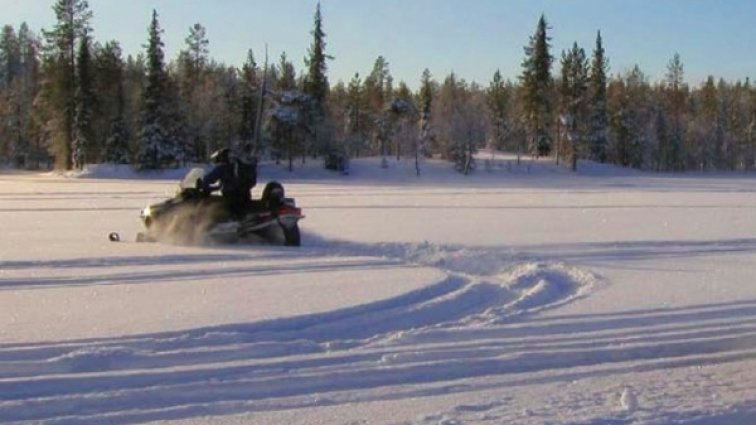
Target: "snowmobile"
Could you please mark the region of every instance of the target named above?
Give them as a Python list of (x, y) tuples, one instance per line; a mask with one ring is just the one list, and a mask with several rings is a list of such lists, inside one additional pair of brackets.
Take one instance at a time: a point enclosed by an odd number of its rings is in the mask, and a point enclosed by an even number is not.
[(167, 241), (181, 243), (223, 243), (260, 240), (291, 246), (299, 246), (301, 242), (298, 221), (304, 218), (300, 208), (296, 207), (294, 199), (285, 197), (284, 188), (280, 183), (273, 181), (266, 184), (260, 199), (252, 199), (243, 212), (231, 211), (225, 199), (218, 194), (203, 189), (202, 179), (206, 173), (200, 168), (194, 168), (181, 181), (174, 197), (165, 201), (149, 205), (141, 211), (141, 220), (145, 230), (137, 235), (137, 242)]

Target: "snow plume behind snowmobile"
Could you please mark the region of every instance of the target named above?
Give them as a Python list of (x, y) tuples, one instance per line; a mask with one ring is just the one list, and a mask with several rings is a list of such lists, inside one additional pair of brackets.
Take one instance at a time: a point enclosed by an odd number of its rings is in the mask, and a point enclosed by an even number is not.
[(279, 183), (272, 180), (265, 186), (261, 199), (253, 199), (244, 211), (231, 211), (223, 198), (219, 195), (203, 191), (202, 180), (205, 174), (203, 169), (195, 168), (188, 173), (180, 183), (175, 196), (167, 200), (146, 206), (141, 213), (141, 218), (144, 229), (137, 237), (137, 241), (155, 241), (182, 244), (226, 243), (264, 241), (291, 246), (299, 246), (301, 242), (298, 222), (304, 217), (292, 198), (285, 197), (284, 187)]

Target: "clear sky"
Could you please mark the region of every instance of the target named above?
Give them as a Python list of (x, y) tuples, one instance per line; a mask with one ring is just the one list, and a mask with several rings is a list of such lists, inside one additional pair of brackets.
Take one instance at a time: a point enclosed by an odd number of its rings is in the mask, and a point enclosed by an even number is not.
[[(747, 0), (321, 0), (327, 45), (326, 51), (335, 58), (329, 63), (329, 78), (332, 83), (349, 80), (354, 73), (368, 74), (378, 54), (386, 57), (396, 82), (403, 81), (415, 88), (425, 67), (439, 80), (452, 70), (463, 78), (486, 85), (497, 68), (508, 78), (515, 79), (519, 75), (524, 46), (535, 29), (539, 15), (546, 14), (555, 56), (576, 42), (590, 52), (593, 48), (597, 29), (601, 30), (612, 73), (625, 72), (636, 63), (654, 81), (663, 77), (668, 62), (676, 51), (682, 56), (687, 81), (697, 85), (710, 74), (732, 81), (756, 77), (756, 1)], [(182, 48), (190, 26), (198, 22), (207, 28), (211, 57), (230, 65), (240, 65), (251, 48), (261, 64), (266, 41), (272, 63), (285, 51), (298, 70), (304, 67), (303, 60), (310, 42), (316, 0), (88, 0), (94, 15), (92, 24), (97, 41), (118, 40), (127, 55), (143, 51), (152, 9), (157, 9), (163, 29), (167, 56), (173, 59)], [(25, 20), (34, 31), (51, 27), (54, 21), (53, 0), (0, 0), (0, 24), (18, 25)]]

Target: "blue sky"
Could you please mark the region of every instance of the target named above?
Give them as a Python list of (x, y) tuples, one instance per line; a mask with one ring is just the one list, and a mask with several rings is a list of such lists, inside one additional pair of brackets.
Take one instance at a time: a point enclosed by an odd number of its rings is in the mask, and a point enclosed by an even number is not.
[[(624, 72), (636, 64), (654, 80), (662, 78), (668, 62), (676, 51), (681, 55), (687, 80), (696, 86), (710, 74), (732, 81), (756, 76), (756, 2), (749, 0), (333, 0), (321, 0), (328, 51), (335, 59), (329, 63), (329, 77), (332, 83), (349, 80), (354, 73), (368, 74), (377, 55), (386, 57), (396, 82), (403, 80), (415, 88), (425, 67), (439, 80), (452, 71), (468, 80), (486, 85), (497, 68), (508, 78), (515, 79), (519, 75), (524, 46), (535, 29), (538, 18), (543, 12), (551, 27), (553, 53), (557, 56), (574, 42), (590, 51), (594, 46), (596, 31), (601, 30), (612, 73)], [(299, 69), (303, 68), (303, 58), (310, 43), (316, 0), (88, 0), (95, 17), (92, 23), (97, 41), (118, 40), (127, 54), (142, 52), (152, 9), (157, 9), (165, 34), (166, 54), (172, 59), (182, 47), (190, 26), (198, 22), (207, 28), (211, 56), (218, 61), (239, 66), (250, 48), (261, 63), (266, 41), (272, 61), (276, 61), (283, 50)], [(17, 25), (25, 20), (35, 32), (53, 25), (52, 0), (0, 0), (0, 23)]]

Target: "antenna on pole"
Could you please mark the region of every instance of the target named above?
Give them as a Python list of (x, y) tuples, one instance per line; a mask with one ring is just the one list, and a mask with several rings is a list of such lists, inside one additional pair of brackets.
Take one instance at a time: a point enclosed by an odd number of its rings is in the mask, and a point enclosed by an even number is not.
[(265, 47), (265, 59), (263, 73), (263, 78), (258, 101), (257, 110), (257, 114), (255, 126), (254, 151), (255, 158), (257, 157), (260, 149), (261, 127), (263, 114), (264, 100), (265, 92), (267, 88), (268, 51), (268, 47), (266, 42)]

